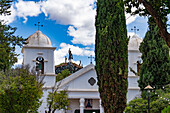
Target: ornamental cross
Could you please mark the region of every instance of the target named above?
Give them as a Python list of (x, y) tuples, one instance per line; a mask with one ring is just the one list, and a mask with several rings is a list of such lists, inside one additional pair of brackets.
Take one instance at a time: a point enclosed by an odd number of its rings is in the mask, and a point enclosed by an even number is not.
[(38, 26), (38, 31), (39, 29), (39, 27), (43, 27), (44, 26), (39, 24), (41, 23), (39, 21), (37, 25), (36, 23), (35, 26)]
[(135, 34), (137, 33), (135, 32), (140, 30), (136, 28), (136, 26), (133, 27), (135, 28), (131, 28), (132, 32), (133, 30)]
[(92, 59), (94, 59), (94, 56), (93, 58), (91, 54), (90, 57), (87, 58), (90, 58), (90, 62), (91, 60), (90, 64), (92, 64)]

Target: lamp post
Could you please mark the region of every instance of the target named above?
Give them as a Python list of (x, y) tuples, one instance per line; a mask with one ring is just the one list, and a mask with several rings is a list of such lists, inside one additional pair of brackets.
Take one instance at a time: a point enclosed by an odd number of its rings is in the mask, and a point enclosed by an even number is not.
[(144, 89), (148, 91), (148, 113), (150, 113), (150, 102), (149, 93), (153, 88), (149, 85), (144, 88)]

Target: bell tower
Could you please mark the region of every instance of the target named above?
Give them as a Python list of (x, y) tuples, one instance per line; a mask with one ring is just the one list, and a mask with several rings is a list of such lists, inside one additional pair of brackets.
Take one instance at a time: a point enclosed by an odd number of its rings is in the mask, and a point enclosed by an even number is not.
[(48, 75), (55, 74), (54, 63), (54, 49), (55, 51), (56, 47), (52, 47), (52, 45), (50, 39), (40, 31), (39, 30), (35, 32), (35, 33), (28, 37), (27, 42), (27, 44), (23, 46), (22, 50), (23, 56), (23, 65), (29, 65), (31, 70), (32, 69), (35, 68), (36, 71), (40, 70), (42, 75), (43, 74)]

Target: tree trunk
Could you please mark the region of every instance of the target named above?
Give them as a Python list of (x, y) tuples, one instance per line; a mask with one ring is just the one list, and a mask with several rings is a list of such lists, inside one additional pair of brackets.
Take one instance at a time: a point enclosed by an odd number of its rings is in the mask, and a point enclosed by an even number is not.
[(143, 3), (144, 6), (150, 14), (154, 19), (159, 28), (159, 34), (166, 42), (169, 47), (170, 47), (170, 35), (167, 31), (167, 29), (164, 23), (163, 23), (161, 18), (156, 12), (153, 8), (151, 4), (145, 0), (139, 0), (140, 3)]

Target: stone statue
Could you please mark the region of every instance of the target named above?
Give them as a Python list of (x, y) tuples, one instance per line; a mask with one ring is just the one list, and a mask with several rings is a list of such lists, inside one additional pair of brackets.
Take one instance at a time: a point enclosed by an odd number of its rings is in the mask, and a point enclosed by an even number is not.
[(69, 51), (69, 60), (70, 62), (72, 58), (73, 60), (73, 56), (71, 52), (70, 47), (68, 53)]

